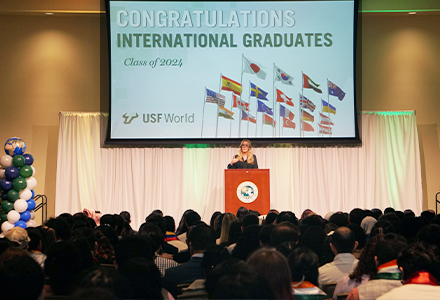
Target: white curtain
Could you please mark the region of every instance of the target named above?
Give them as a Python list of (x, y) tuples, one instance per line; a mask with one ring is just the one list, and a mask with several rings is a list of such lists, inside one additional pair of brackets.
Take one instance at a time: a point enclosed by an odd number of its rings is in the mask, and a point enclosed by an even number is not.
[[(56, 199), (56, 214), (67, 212), (74, 213), (86, 208), (97, 209), (104, 213), (118, 213), (126, 209), (132, 214), (133, 226), (136, 230), (152, 210), (159, 209), (179, 221), (183, 212), (189, 208), (196, 210), (208, 222), (214, 211), (224, 211), (224, 169), (236, 152), (236, 148), (205, 145), (191, 145), (163, 147), (102, 147), (108, 116), (98, 113), (71, 113), (61, 112), (57, 172)], [(420, 158), (415, 113), (411, 111), (395, 112), (361, 112), (360, 117), (362, 146), (319, 146), (305, 147), (286, 145), (271, 147), (254, 147), (253, 151), (258, 159), (259, 169), (270, 169), (270, 207), (280, 210), (290, 210), (299, 216), (307, 207), (322, 215), (330, 211), (349, 211), (356, 207), (369, 209), (377, 207), (382, 209), (391, 206), (398, 210), (412, 209), (419, 215), (422, 207), (422, 192)]]

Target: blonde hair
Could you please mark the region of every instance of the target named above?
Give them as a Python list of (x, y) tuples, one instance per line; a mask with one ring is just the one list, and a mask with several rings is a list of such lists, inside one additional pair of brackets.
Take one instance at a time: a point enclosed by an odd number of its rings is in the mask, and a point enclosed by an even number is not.
[(248, 152), (247, 161), (249, 164), (253, 164), (254, 163), (254, 159), (252, 149), (252, 145), (249, 139), (243, 139), (240, 144), (237, 158), (238, 160), (243, 162), (242, 144), (245, 142), (246, 142), (249, 144), (249, 148)]
[(230, 225), (233, 221), (237, 220), (237, 218), (234, 214), (230, 213), (226, 213), (223, 218), (222, 221), (221, 227), (220, 244), (223, 243), (228, 243)]

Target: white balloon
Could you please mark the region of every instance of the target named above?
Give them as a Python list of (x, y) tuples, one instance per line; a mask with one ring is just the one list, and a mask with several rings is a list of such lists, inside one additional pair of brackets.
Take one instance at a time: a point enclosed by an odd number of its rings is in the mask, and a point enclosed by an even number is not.
[(0, 180), (5, 178), (5, 169), (0, 169)]
[(28, 220), (30, 221), (26, 222), (28, 228), (29, 227), (37, 227), (37, 223), (33, 220)]
[(21, 199), (23, 199), (27, 200), (31, 199), (32, 195), (32, 191), (31, 193), (30, 189), (27, 188), (19, 192), (19, 195)]
[(35, 176), (36, 172), (35, 168), (33, 168), (35, 167), (31, 165), (30, 167), (31, 167), (33, 172), (32, 175), (33, 176)]
[(35, 213), (33, 209), (32, 211), (30, 211), (31, 216), (31, 220), (34, 220), (35, 218)]
[(10, 223), (9, 221), (5, 221), (1, 226), (2, 233), (5, 233), (11, 229), (14, 228), (14, 224)]
[(12, 210), (7, 214), (7, 218), (10, 223), (14, 224), (18, 221), (20, 220), (20, 213), (14, 210)]
[(8, 155), (3, 155), (0, 159), (0, 165), (5, 169), (10, 166), (12, 165), (12, 156)]
[(30, 177), (26, 179), (27, 184), (27, 188), (30, 190), (32, 190), (37, 186), (37, 182), (35, 178), (34, 177)]
[(14, 202), (14, 208), (17, 212), (21, 213), (27, 210), (28, 205), (26, 201), (27, 200), (19, 199)]

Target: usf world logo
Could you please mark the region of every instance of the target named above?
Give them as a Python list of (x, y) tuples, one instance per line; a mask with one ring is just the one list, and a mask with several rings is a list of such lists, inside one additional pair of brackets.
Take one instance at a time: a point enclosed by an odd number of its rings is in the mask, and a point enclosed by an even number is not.
[(125, 113), (122, 117), (124, 118), (124, 123), (122, 123), (127, 125), (129, 124), (135, 119), (139, 117), (138, 113), (137, 112), (134, 114), (129, 114)]

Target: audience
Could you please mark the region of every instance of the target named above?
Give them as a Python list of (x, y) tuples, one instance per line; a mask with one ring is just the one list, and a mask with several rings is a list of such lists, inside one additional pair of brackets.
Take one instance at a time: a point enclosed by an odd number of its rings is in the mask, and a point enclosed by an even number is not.
[[(100, 227), (84, 211), (74, 214), (64, 213), (36, 228), (23, 229), (16, 227), (4, 233), (4, 238), (0, 239), (0, 299), (42, 299), (49, 296), (73, 299), (171, 299), (181, 293), (187, 298), (195, 294), (199, 298), (215, 297), (219, 298), (324, 299), (328, 297), (317, 286), (339, 280), (333, 295), (334, 300), (340, 293), (350, 293), (347, 299), (401, 299), (410, 298), (431, 299), (438, 298), (440, 227), (440, 216), (428, 209), (418, 216), (410, 209), (402, 210), (386, 209), (384, 215), (379, 209), (367, 210), (355, 208), (348, 213), (340, 211), (326, 214), (324, 218), (309, 209), (302, 212), (300, 222), (293, 212), (270, 210), (260, 226), (257, 212), (242, 207), (237, 211), (238, 219), (234, 214), (215, 212), (211, 218), (211, 227), (202, 222), (199, 214), (191, 209), (185, 212), (176, 231), (173, 217), (164, 215), (160, 210), (152, 211), (137, 233), (130, 228), (131, 215), (126, 210), (118, 214), (103, 214)], [(19, 287), (20, 281), (10, 284), (11, 276), (33, 276), (38, 277), (37, 264), (43, 265), (48, 284), (45, 288), (36, 280), (34, 285), (11, 296), (10, 291)], [(22, 259), (33, 261), (29, 269), (34, 268), (33, 274), (20, 275)], [(179, 283), (191, 284), (186, 291), (176, 289)], [(352, 254), (357, 245), (358, 262)], [(399, 283), (402, 275), (404, 286)], [(216, 237), (220, 245), (215, 245)]]

